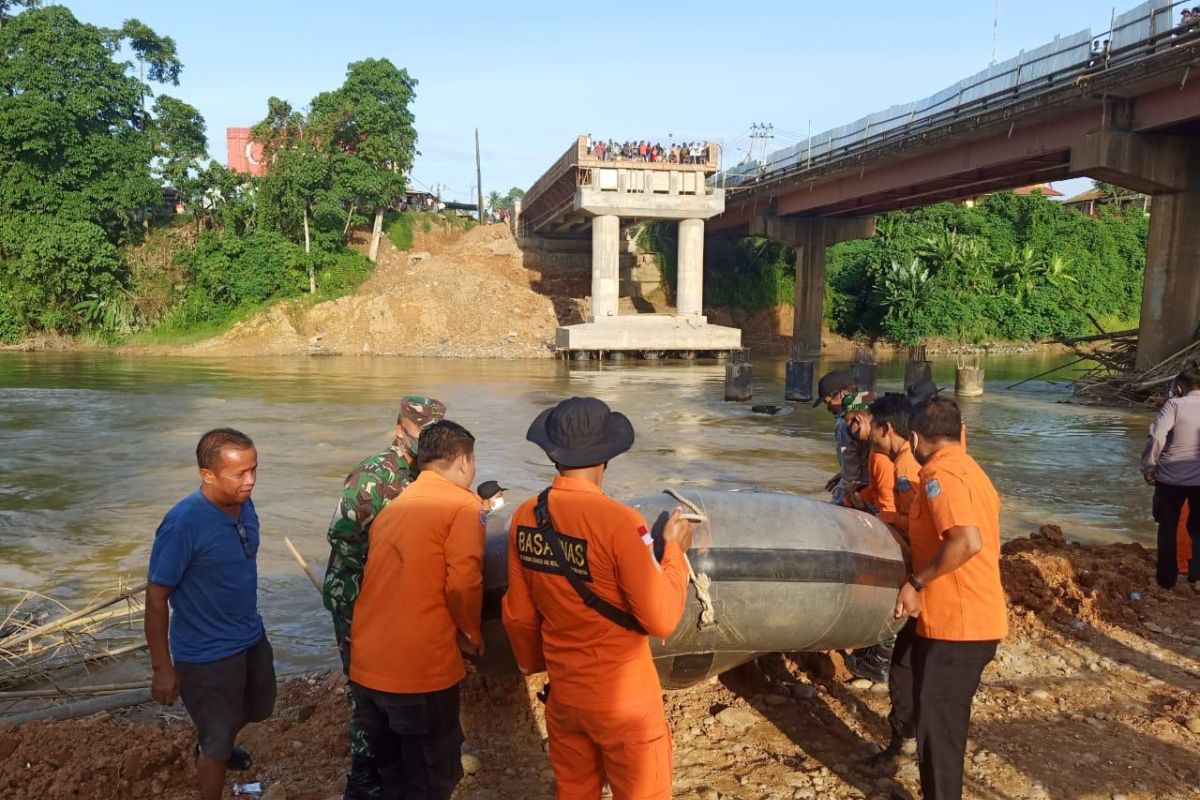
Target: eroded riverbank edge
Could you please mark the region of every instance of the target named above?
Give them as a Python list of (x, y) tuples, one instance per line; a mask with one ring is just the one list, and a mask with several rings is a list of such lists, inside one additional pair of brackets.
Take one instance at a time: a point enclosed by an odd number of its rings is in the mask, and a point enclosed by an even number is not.
[[(1002, 567), (1012, 628), (977, 697), (967, 766), (969, 798), (1194, 798), (1200, 778), (1200, 593), (1185, 583), (1168, 592), (1153, 585), (1153, 551), (1136, 544), (1095, 545), (1063, 542), (1057, 529), (1049, 526), (1031, 537), (1005, 543)], [(916, 764), (906, 763), (895, 777), (868, 773), (857, 764), (885, 741), (887, 702), (885, 687), (849, 681), (837, 655), (772, 654), (706, 684), (665, 695), (675, 738), (676, 798), (885, 798), (895, 785), (916, 793)], [(0, 796), (47, 798), (190, 798), (192, 733), (182, 709), (145, 706), (89, 719), (34, 723), (0, 732)], [(256, 756), (256, 768), (239, 780), (257, 780), (274, 789), (273, 800), (330, 800), (338, 796), (347, 757), (344, 730), (347, 713), (340, 674), (325, 673), (285, 680), (274, 718), (243, 733), (242, 743)], [(532, 696), (542, 680), (469, 678), (464, 699), (464, 725), (476, 758), (457, 798), (548, 798), (553, 795), (540, 706)]]

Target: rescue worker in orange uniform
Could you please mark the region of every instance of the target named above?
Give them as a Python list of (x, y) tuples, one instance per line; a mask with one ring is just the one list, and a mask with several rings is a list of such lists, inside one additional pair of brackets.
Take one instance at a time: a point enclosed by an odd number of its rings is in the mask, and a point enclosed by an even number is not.
[(911, 448), (921, 467), (922, 490), (910, 509), (909, 526), (913, 572), (898, 594), (894, 615), (917, 619), (912, 654), (917, 749), (922, 795), (927, 800), (959, 800), (962, 794), (963, 766), (973, 700), (985, 667), (990, 663), (1008, 630), (1006, 601), (1000, 578), (1000, 499), (988, 477), (960, 444), (962, 421), (958, 406), (949, 399), (937, 398), (914, 410), (911, 419)]
[[(915, 383), (905, 391), (912, 408), (916, 408), (924, 405), (938, 396), (941, 390), (931, 379), (923, 378)], [(959, 442), (965, 448), (967, 443), (966, 436), (966, 425), (964, 419), (960, 433)]]
[[(879, 454), (868, 452), (867, 465), (867, 475), (868, 481), (865, 485), (856, 483), (850, 486), (846, 492), (842, 505), (880, 515), (881, 503), (894, 510), (890, 500), (892, 492), (893, 469), (890, 460)], [(869, 405), (876, 397), (867, 391), (846, 396), (842, 401), (843, 417), (849, 436), (861, 446), (869, 443), (870, 422)]]
[(449, 800), (462, 776), (459, 684), (466, 675), (464, 659), (483, 655), (482, 624), (484, 526), (479, 497), (470, 488), (475, 478), (474, 437), (460, 425), (443, 419), (422, 430), (417, 446), (419, 477), (379, 513), (371, 528), (371, 545), (361, 593), (355, 605), (350, 672), (356, 719), (374, 752), (382, 786), (382, 800)]
[(655, 560), (653, 535), (638, 512), (603, 494), (602, 485), (608, 461), (632, 447), (635, 431), (627, 418), (596, 398), (570, 398), (536, 417), (526, 437), (544, 450), (559, 472), (551, 487), (516, 509), (511, 524), (508, 558), (508, 588), (502, 604), (504, 625), (518, 664), (525, 675), (548, 671), (546, 711), (550, 761), (557, 781), (557, 800), (598, 800), (607, 781), (614, 800), (664, 800), (671, 797), (673, 746), (663, 707), (661, 686), (651, 655), (649, 637), (666, 638), (676, 629), (684, 610), (688, 577), (684, 554), (691, 544), (692, 530), (677, 508), (662, 527), (662, 562)]
[[(885, 517), (881, 505), (880, 518), (888, 522), (907, 539), (909, 534), (909, 517), (914, 500), (920, 491), (920, 467), (912, 453), (910, 443), (910, 423), (911, 405), (904, 395), (889, 394), (872, 402), (869, 408), (870, 420), (869, 438), (872, 448), (872, 455), (886, 458), (891, 465), (893, 481), (891, 518)], [(907, 745), (911, 748), (916, 734), (914, 701), (912, 652), (916, 633), (916, 622), (910, 619), (898, 633), (889, 655), (888, 684), (892, 707), (888, 717), (890, 738), (884, 749), (867, 760), (867, 766), (874, 770), (894, 771)]]

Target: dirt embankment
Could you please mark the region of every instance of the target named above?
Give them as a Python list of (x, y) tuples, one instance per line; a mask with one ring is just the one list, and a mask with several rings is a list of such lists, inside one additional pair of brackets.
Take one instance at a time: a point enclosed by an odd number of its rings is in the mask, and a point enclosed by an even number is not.
[[(1200, 797), (1200, 594), (1185, 584), (1168, 593), (1153, 586), (1153, 553), (1137, 545), (1088, 546), (1064, 543), (1058, 530), (1048, 527), (1032, 538), (1006, 544), (1002, 572), (1010, 600), (1011, 635), (986, 673), (976, 701), (967, 765), (967, 797), (1039, 800), (1158, 800)], [(666, 695), (674, 732), (676, 797), (697, 799), (886, 798), (895, 789), (918, 797), (915, 763), (904, 763), (895, 775), (870, 773), (859, 762), (886, 741), (886, 687), (848, 680), (838, 655), (774, 654), (700, 686)], [(144, 708), (119, 715), (67, 722), (39, 723), (0, 732), (0, 797), (18, 799), (191, 798), (193, 736), (185, 719)], [(262, 780), (272, 800), (332, 800), (339, 796), (346, 751), (340, 674), (290, 680), (282, 688), (275, 718), (245, 731), (242, 740), (258, 764), (243, 780)], [(457, 798), (476, 800), (553, 797), (553, 780), (546, 756), (540, 706), (522, 680), (473, 678), (464, 697), (464, 724), (475, 755)]]
[(552, 299), (534, 289), (530, 273), (522, 267), (520, 252), (506, 225), (487, 225), (462, 233), (438, 229), (417, 233), (412, 252), (399, 252), (386, 237), (382, 240), (375, 272), (351, 295), (309, 307), (299, 302), (278, 304), (240, 324), (219, 337), (184, 348), (182, 352), (244, 355), (323, 354), (366, 354), (458, 357), (526, 358), (551, 356), (556, 318)]

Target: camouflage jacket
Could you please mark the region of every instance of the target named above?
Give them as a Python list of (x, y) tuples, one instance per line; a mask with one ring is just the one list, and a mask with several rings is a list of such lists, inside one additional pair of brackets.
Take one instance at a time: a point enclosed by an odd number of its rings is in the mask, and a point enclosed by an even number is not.
[(359, 594), (368, 554), (370, 526), (380, 511), (413, 480), (412, 471), (404, 456), (402, 443), (396, 441), (388, 450), (364, 460), (347, 476), (341, 497), (327, 533), (331, 550), (323, 587), (323, 604), (334, 616), (335, 632), (339, 641), (344, 639), (353, 616), (354, 606)]

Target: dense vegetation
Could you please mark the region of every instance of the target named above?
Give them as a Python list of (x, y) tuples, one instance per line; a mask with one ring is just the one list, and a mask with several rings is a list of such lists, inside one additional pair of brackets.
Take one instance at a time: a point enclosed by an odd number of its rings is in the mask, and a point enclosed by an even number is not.
[[(92, 335), (108, 341), (151, 326), (168, 333), (213, 326), (277, 297), (333, 297), (356, 285), (371, 269), (370, 262), (346, 246), (353, 231), (374, 221), (369, 257), (374, 260), (387, 208), (402, 195), (415, 152), (416, 135), (410, 110), (416, 81), (385, 59), (368, 59), (350, 64), (342, 86), (313, 97), (304, 115), (276, 97), (268, 100), (266, 117), (253, 129), (267, 156), (268, 174), (261, 179), (235, 173), (208, 161), (204, 119), (193, 106), (155, 90), (177, 84), (182, 68), (174, 41), (131, 19), (118, 30), (81, 23), (64, 6), (39, 7), (37, 0), (0, 0), (0, 340), (11, 341), (38, 331)], [(132, 249), (165, 228), (177, 229), (180, 249), (170, 261), (171, 281), (140, 264)], [(190, 211), (182, 222), (164, 203), (163, 186), (177, 188)]]
[[(972, 207), (944, 203), (917, 210), (881, 215), (874, 238), (843, 243), (828, 250), (826, 312), (830, 327), (847, 336), (880, 337), (908, 345), (937, 337), (960, 341), (1029, 340), (1093, 333), (1099, 324), (1109, 329), (1136, 321), (1139, 311), (1148, 222), (1142, 211), (1104, 209), (1093, 219), (1035, 194), (1026, 197), (1001, 192)], [(794, 301), (794, 251), (767, 239), (711, 240), (706, 255), (706, 304), (756, 310)], [(658, 234), (655, 250), (670, 258), (674, 249), (670, 231)]]

